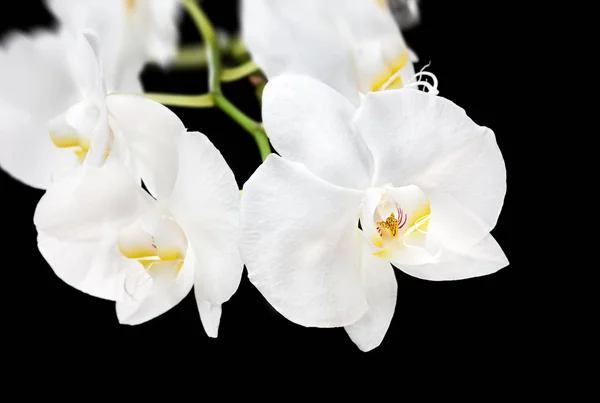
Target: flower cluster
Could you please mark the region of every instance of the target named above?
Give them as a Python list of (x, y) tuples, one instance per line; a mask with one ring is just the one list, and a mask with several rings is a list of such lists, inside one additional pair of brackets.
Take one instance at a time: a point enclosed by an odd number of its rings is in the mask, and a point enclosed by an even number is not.
[[(291, 321), (304, 326), (344, 328), (360, 350), (368, 351), (380, 345), (393, 317), (398, 291), (393, 267), (425, 280), (455, 280), (491, 274), (509, 264), (490, 232), (498, 220), (506, 190), (506, 168), (492, 130), (475, 124), (460, 107), (439, 95), (437, 79), (430, 71), (415, 72), (416, 54), (406, 44), (387, 0), (302, 0), (241, 0), (241, 39), (251, 60), (233, 69), (222, 69), (220, 54), (226, 50), (195, 0), (46, 0), (59, 22), (59, 28), (9, 36), (0, 51), (0, 166), (26, 185), (45, 190), (34, 215), (39, 251), (57, 275), (68, 284), (92, 296), (115, 301), (119, 323), (134, 325), (148, 321), (176, 306), (193, 288), (204, 331), (217, 338), (222, 306), (237, 290), (245, 263), (249, 279), (276, 310)], [(240, 190), (226, 160), (204, 134), (188, 130), (167, 105), (221, 108), (255, 138), (264, 161)], [(185, 65), (208, 63), (210, 94), (194, 96), (144, 93), (139, 76), (147, 62), (173, 69), (185, 59)], [(249, 76), (259, 89), (263, 123), (253, 121), (222, 95), (219, 82)], [(185, 8), (205, 38), (202, 50), (178, 49), (177, 25)]]

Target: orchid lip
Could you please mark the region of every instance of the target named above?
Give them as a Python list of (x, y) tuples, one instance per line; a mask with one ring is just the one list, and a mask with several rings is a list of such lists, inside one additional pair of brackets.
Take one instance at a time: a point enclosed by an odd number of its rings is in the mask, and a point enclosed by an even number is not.
[(372, 91), (383, 91), (387, 89), (395, 89), (405, 87), (401, 77), (401, 73), (406, 65), (409, 63), (409, 56), (407, 48), (403, 48), (401, 51), (400, 56), (384, 66), (384, 70), (373, 79), (371, 87)]
[(51, 141), (57, 148), (66, 149), (71, 149), (77, 157), (80, 164), (83, 164), (88, 155), (92, 142), (91, 134), (98, 125), (101, 114), (98, 106), (88, 100), (84, 100), (72, 106), (64, 113), (49, 121), (48, 126), (48, 131)]
[[(169, 216), (155, 212), (139, 219), (134, 223), (120, 231), (117, 243), (119, 250), (124, 257), (135, 260), (140, 263), (147, 275), (154, 281), (160, 281), (169, 283), (177, 278), (185, 261), (188, 245), (188, 240), (183, 230), (176, 220)], [(139, 284), (138, 280), (131, 280), (128, 285)], [(135, 296), (135, 291), (127, 290), (127, 294)], [(144, 276), (137, 272), (134, 276)], [(144, 281), (140, 287), (147, 283)]]
[(363, 203), (360, 219), (361, 227), (376, 250), (374, 254), (380, 257), (385, 257), (407, 248), (425, 250), (426, 239), (429, 233), (428, 229), (430, 218), (430, 205), (428, 199), (421, 189), (413, 185), (396, 188), (389, 184), (381, 187), (370, 189)]

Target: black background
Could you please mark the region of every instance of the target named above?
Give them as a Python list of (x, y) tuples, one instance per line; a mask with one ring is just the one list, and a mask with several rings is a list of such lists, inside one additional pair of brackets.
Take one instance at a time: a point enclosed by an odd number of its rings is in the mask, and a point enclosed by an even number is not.
[[(205, 336), (192, 293), (173, 310), (147, 323), (133, 327), (118, 324), (113, 303), (88, 296), (67, 285), (57, 278), (36, 249), (36, 232), (32, 222), (34, 207), (44, 192), (26, 187), (0, 171), (0, 194), (2, 202), (1, 240), (3, 364), (18, 378), (30, 379), (37, 373), (49, 379), (56, 375), (68, 385), (74, 372), (86, 377), (90, 369), (103, 369), (104, 377), (90, 380), (92, 388), (103, 388), (112, 383), (127, 384), (135, 373), (159, 386), (166, 376), (176, 379), (188, 373), (202, 383), (210, 373), (235, 385), (241, 374), (263, 377), (262, 389), (275, 387), (268, 382), (277, 375), (286, 377), (292, 368), (301, 368), (303, 375), (288, 381), (303, 389), (318, 384), (332, 384), (342, 368), (359, 377), (384, 370), (392, 379), (384, 384), (400, 388), (409, 373), (435, 387), (440, 380), (458, 378), (457, 388), (476, 379), (491, 381), (490, 391), (497, 391), (514, 382), (513, 373), (527, 365), (530, 340), (524, 335), (530, 307), (525, 298), (527, 269), (520, 261), (511, 239), (514, 195), (511, 185), (514, 175), (512, 156), (520, 135), (512, 122), (504, 78), (509, 47), (510, 11), (503, 2), (422, 0), (422, 24), (404, 33), (406, 40), (421, 58), (417, 68), (431, 60), (430, 70), (439, 77), (441, 94), (463, 107), (475, 122), (494, 129), (508, 169), (508, 191), (503, 212), (493, 233), (512, 263), (497, 273), (485, 277), (453, 282), (430, 282), (413, 278), (397, 270), (398, 298), (394, 319), (382, 344), (370, 353), (361, 353), (342, 329), (305, 328), (289, 322), (272, 309), (247, 279), (245, 271), (238, 292), (224, 305), (218, 340)], [(189, 129), (204, 132), (227, 159), (241, 187), (261, 161), (251, 137), (218, 110), (174, 109)], [(206, 92), (206, 71), (165, 72), (149, 66), (142, 76), (147, 92), (202, 93)], [(2, 3), (0, 15), (3, 32), (52, 24), (52, 18), (40, 2)], [(251, 116), (260, 120), (260, 111), (250, 84), (245, 80), (223, 86), (227, 96)], [(231, 30), (237, 29), (236, 1), (206, 0), (204, 6), (215, 25)], [(198, 42), (199, 35), (186, 15), (181, 29), (184, 43)], [(368, 389), (383, 385), (367, 383), (358, 386)], [(343, 378), (343, 388), (349, 388), (349, 378)], [(501, 371), (499, 379), (491, 375)]]

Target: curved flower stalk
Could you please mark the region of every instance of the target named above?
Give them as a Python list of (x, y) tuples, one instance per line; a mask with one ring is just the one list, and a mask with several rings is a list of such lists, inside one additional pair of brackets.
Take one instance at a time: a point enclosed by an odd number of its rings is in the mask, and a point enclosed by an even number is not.
[(269, 79), (284, 73), (308, 75), (325, 83), (344, 95), (354, 104), (359, 104), (361, 94), (395, 88), (426, 86), (429, 91), (437, 92), (437, 87), (419, 79), (425, 74), (415, 74), (413, 63), (417, 58), (407, 46), (385, 1), (373, 0), (358, 0), (354, 1), (334, 0), (327, 1), (311, 0), (290, 2), (285, 0), (242, 0), (241, 19), (243, 38), (254, 60), (263, 70)]
[(176, 56), (178, 37), (177, 24), (182, 11), (178, 0), (46, 0), (48, 7), (63, 25), (77, 31), (90, 30), (97, 32), (99, 44), (98, 49), (108, 87), (109, 92), (116, 90), (123, 92), (142, 92), (138, 76), (146, 62), (156, 62), (164, 67), (171, 63)]
[[(14, 35), (6, 40), (0, 56), (0, 166), (14, 177), (30, 186), (43, 189), (47, 188), (54, 179), (70, 168), (81, 164), (88, 156), (88, 152), (93, 141), (105, 144), (109, 133), (107, 114), (104, 99), (106, 92), (99, 63), (96, 54), (96, 37), (90, 32), (74, 34), (67, 30), (59, 32), (39, 31), (31, 35)], [(97, 165), (102, 163), (104, 151), (97, 145), (98, 157), (93, 163)]]
[(343, 96), (327, 85), (306, 76), (282, 75), (267, 83), (263, 98), (263, 118), (266, 131), (279, 156), (271, 155), (244, 185), (242, 200), (242, 254), (251, 281), (277, 310), (288, 319), (303, 326), (326, 327), (343, 327), (362, 351), (369, 351), (380, 344), (389, 326), (396, 304), (397, 283), (390, 263), (410, 275), (427, 280), (455, 280), (490, 274), (508, 265), (506, 257), (489, 232), (494, 228), (503, 204), (506, 188), (504, 162), (492, 131), (473, 122), (462, 109), (446, 99), (424, 92), (404, 89), (367, 94), (358, 110)]
[(135, 325), (155, 318), (178, 304), (189, 292), (193, 285), (202, 322), (208, 335), (216, 338), (221, 314), (221, 305), (231, 297), (239, 285), (243, 266), (239, 253), (239, 192), (234, 176), (221, 155), (203, 134), (186, 132), (182, 122), (164, 106), (141, 97), (125, 95), (111, 95), (106, 98), (114, 129), (126, 144), (152, 196), (144, 191), (122, 162), (121, 148), (115, 147), (102, 166), (82, 165), (49, 188), (36, 209), (34, 220), (38, 233), (39, 250), (59, 277), (72, 286), (93, 296), (117, 301), (116, 309), (120, 323)]

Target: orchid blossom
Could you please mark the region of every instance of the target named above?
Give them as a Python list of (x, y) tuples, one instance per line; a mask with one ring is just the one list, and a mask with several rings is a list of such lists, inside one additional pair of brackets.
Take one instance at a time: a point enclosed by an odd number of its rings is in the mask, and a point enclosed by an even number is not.
[(380, 344), (389, 326), (396, 305), (397, 283), (391, 264), (412, 276), (428, 280), (454, 280), (486, 275), (495, 272), (508, 264), (506, 257), (490, 233), (498, 219), (506, 192), (505, 166), (493, 132), (474, 123), (462, 109), (447, 99), (420, 91), (405, 89), (369, 93), (357, 109), (344, 96), (325, 84), (306, 76), (282, 75), (268, 82), (263, 95), (263, 116), (265, 129), (274, 147), (282, 157), (271, 154), (244, 185), (242, 200), (242, 253), (250, 280), (282, 316), (300, 325), (315, 327), (343, 327), (361, 350), (368, 351)]
[[(105, 145), (109, 131), (109, 125), (104, 98), (106, 94), (101, 68), (96, 55), (96, 37), (90, 32), (74, 35), (68, 29), (57, 32), (39, 31), (29, 36), (15, 35), (7, 39), (0, 55), (0, 166), (17, 179), (33, 187), (44, 189), (55, 179), (69, 169), (82, 163), (86, 158), (91, 145), (95, 141)], [(103, 158), (100, 152), (100, 160), (93, 163), (100, 164)]]
[[(350, 2), (341, 0), (309, 0), (292, 2), (285, 0), (242, 0), (241, 21), (243, 38), (254, 60), (261, 68), (269, 79), (284, 73), (308, 75), (325, 83), (344, 95), (354, 104), (359, 104), (361, 94), (389, 89), (425, 86), (430, 91), (437, 93), (437, 81), (431, 72), (422, 72), (415, 74), (413, 62), (417, 61), (416, 55), (408, 48), (397, 26), (385, 0), (354, 0)], [(434, 80), (434, 85), (420, 79), (426, 75)]]
[(138, 76), (146, 62), (155, 62), (163, 66), (168, 65), (176, 55), (178, 36), (177, 26), (181, 8), (178, 0), (46, 0), (48, 7), (63, 25), (77, 31), (92, 30), (99, 36), (99, 55), (108, 85), (108, 91), (141, 92)]
[(103, 164), (96, 166), (86, 163), (69, 173), (51, 186), (41, 200), (36, 210), (34, 220), (38, 233), (39, 250), (58, 276), (68, 284), (90, 295), (115, 301), (119, 323), (135, 325), (153, 319), (177, 305), (194, 286), (196, 300), (204, 328), (209, 336), (217, 337), (222, 304), (232, 296), (239, 284), (243, 266), (239, 253), (239, 192), (234, 176), (221, 155), (203, 134), (187, 132), (178, 117), (162, 105), (141, 97), (130, 95), (110, 95), (106, 100), (111, 119), (111, 143), (120, 136), (126, 144), (150, 194), (145, 192), (137, 179), (124, 164), (120, 153), (123, 148), (107, 146), (111, 151)]

